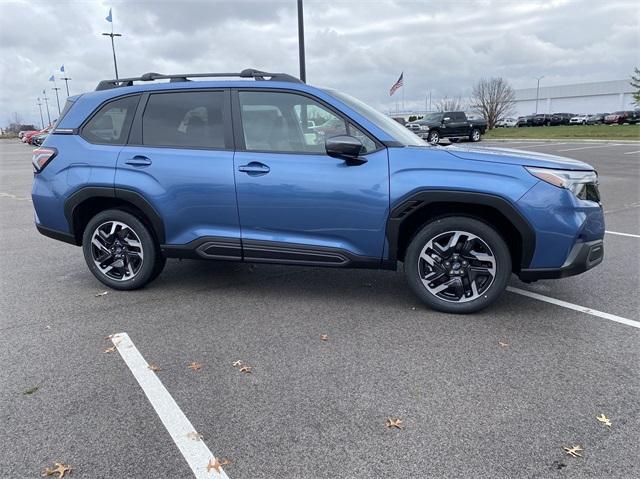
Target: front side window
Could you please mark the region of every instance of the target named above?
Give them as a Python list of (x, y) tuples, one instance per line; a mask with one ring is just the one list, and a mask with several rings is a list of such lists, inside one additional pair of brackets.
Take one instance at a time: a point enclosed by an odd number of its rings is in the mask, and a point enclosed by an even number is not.
[(150, 95), (142, 119), (142, 144), (149, 146), (226, 149), (224, 130), (224, 115), (223, 106), (225, 94), (221, 91), (208, 91), (206, 92), (189, 92), (159, 93)]
[(246, 150), (255, 151), (314, 153), (325, 154), (325, 140), (334, 136), (349, 135), (359, 138), (363, 143), (367, 152), (375, 150), (375, 142), (360, 130), (316, 101), (308, 97), (292, 93), (254, 91), (239, 93), (244, 137)]
[(121, 145), (126, 143), (128, 132), (140, 97), (137, 95), (118, 99), (108, 103), (101, 108), (89, 121), (82, 130), (81, 136), (91, 143)]

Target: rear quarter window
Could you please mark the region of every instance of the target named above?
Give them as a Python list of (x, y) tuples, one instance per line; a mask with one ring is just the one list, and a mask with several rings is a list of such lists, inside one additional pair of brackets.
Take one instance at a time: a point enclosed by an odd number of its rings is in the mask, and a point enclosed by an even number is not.
[(81, 134), (83, 138), (91, 143), (103, 144), (124, 145), (126, 142), (130, 128), (140, 96), (136, 95), (121, 98), (111, 101), (102, 106), (90, 119), (82, 129)]

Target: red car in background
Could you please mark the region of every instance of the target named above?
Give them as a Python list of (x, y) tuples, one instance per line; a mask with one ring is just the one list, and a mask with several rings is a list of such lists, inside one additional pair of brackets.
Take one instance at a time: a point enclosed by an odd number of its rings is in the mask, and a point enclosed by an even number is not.
[(632, 123), (631, 119), (633, 115), (633, 111), (617, 111), (605, 116), (604, 121), (605, 124), (617, 124)]
[(22, 138), (22, 142), (29, 144), (32, 144), (32, 141), (35, 136), (38, 135), (42, 134), (47, 133), (51, 130), (52, 126), (53, 125), (50, 125), (44, 129), (37, 131), (29, 131), (25, 132)]

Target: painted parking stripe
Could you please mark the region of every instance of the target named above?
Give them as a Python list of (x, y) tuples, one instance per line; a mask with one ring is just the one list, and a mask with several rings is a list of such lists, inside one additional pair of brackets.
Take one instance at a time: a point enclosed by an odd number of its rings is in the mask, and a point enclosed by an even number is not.
[(636, 151), (628, 152), (622, 153), (626, 155), (636, 154), (640, 153), (640, 150)]
[(640, 238), (640, 235), (626, 233), (618, 232), (611, 231), (605, 230), (605, 233), (614, 235), (625, 236), (629, 237)]
[(566, 308), (595, 316), (623, 324), (640, 329), (640, 321), (636, 321), (596, 310), (557, 299), (526, 290), (508, 286), (507, 291), (518, 294)]
[(113, 334), (112, 341), (118, 351), (145, 394), (178, 448), (186, 460), (197, 479), (229, 479), (222, 469), (219, 475), (212, 467), (207, 473), (207, 466), (214, 456), (203, 441), (191, 439), (188, 435), (196, 431), (193, 426), (154, 372), (149, 369), (149, 365), (130, 339), (127, 333)]
[(558, 150), (558, 152), (564, 152), (582, 150), (587, 149), (602, 148), (618, 146), (624, 146), (626, 145), (616, 144), (608, 144), (604, 145), (597, 145), (582, 147), (566, 149)]

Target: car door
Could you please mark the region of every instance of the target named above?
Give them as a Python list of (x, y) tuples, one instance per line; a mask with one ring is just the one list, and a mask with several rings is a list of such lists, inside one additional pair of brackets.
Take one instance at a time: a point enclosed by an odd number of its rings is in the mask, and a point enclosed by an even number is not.
[[(237, 149), (234, 159), (235, 174), (244, 259), (250, 261), (281, 262), (341, 266), (352, 264), (378, 266), (382, 256), (389, 202), (388, 158), (386, 149), (366, 133), (331, 107), (318, 99), (300, 92), (248, 89), (233, 94), (234, 130)], [(363, 163), (355, 165), (327, 155), (323, 144), (326, 138), (346, 134), (360, 138), (366, 149)], [(308, 127), (310, 120), (314, 122), (314, 127)]]
[(130, 190), (142, 196), (158, 214), (164, 223), (166, 249), (180, 249), (183, 244), (185, 251), (197, 249), (200, 256), (229, 259), (241, 259), (240, 233), (235, 192), (233, 165), (233, 141), (230, 106), (230, 92), (226, 90), (199, 90), (191, 89), (155, 92), (143, 95), (137, 110), (128, 143), (119, 154), (115, 180), (116, 194)]

